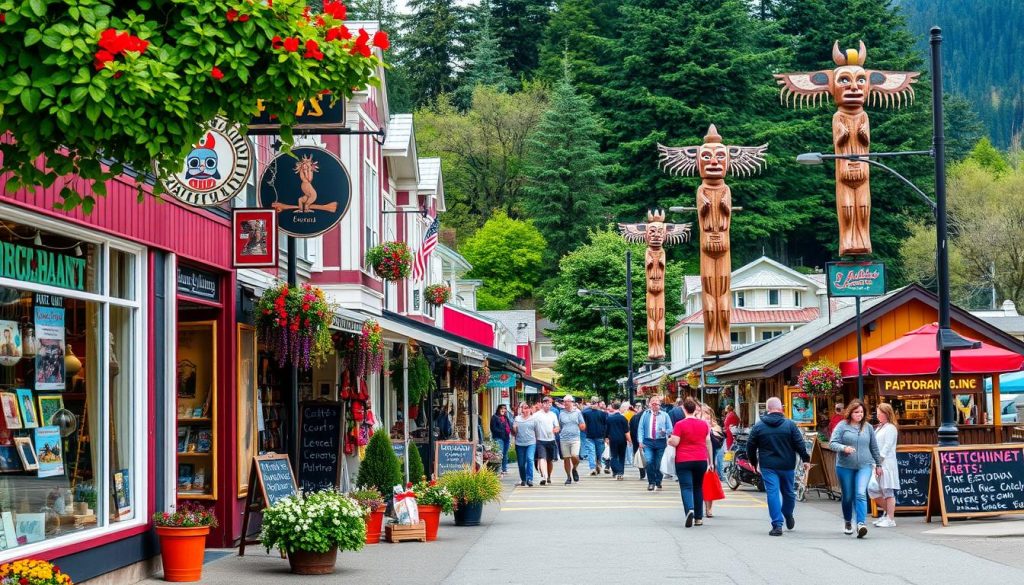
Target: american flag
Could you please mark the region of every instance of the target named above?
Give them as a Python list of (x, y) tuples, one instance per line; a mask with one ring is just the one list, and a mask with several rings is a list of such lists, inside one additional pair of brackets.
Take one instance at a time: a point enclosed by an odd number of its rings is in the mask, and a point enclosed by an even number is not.
[(427, 230), (425, 234), (420, 248), (417, 252), (413, 265), (413, 279), (417, 281), (424, 279), (430, 255), (437, 244), (438, 238), (439, 218), (435, 218)]

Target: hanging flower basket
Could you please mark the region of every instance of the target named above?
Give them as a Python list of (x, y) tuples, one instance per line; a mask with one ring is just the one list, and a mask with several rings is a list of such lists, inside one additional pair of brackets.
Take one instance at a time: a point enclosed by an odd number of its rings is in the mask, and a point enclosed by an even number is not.
[(476, 372), (473, 382), (473, 391), (478, 393), (484, 390), (490, 378), (490, 371), (488, 366), (485, 361), (484, 366)]
[(384, 341), (380, 324), (372, 318), (363, 323), (361, 335), (359, 342), (359, 352), (357, 362), (357, 377), (362, 378), (369, 374), (375, 374), (381, 371), (383, 364)]
[(379, 277), (391, 281), (397, 281), (409, 276), (411, 271), (412, 257), (411, 251), (405, 242), (397, 241), (390, 241), (369, 249), (366, 254), (367, 263)]
[(276, 354), (280, 367), (288, 363), (308, 371), (312, 366), (321, 364), (335, 351), (329, 328), (334, 311), (321, 289), (305, 284), (295, 288), (282, 284), (265, 291), (257, 303), (257, 326), (269, 349)]
[(801, 371), (798, 378), (797, 385), (810, 396), (819, 397), (826, 397), (835, 395), (841, 392), (843, 384), (842, 374), (837, 365), (825, 359), (807, 364)]
[(435, 306), (440, 306), (448, 302), (451, 294), (451, 290), (447, 285), (441, 284), (434, 284), (426, 287), (423, 292), (424, 300), (428, 303)]

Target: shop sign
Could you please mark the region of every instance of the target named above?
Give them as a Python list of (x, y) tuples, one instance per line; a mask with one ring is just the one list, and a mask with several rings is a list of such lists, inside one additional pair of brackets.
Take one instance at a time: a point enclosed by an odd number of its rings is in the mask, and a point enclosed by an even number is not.
[(339, 159), (323, 148), (311, 147), (300, 147), (292, 150), (292, 154), (280, 154), (269, 163), (263, 172), (258, 187), (258, 198), (261, 207), (272, 209), (278, 213), (278, 223), (281, 230), (292, 236), (308, 238), (324, 233), (336, 225), (347, 212), (351, 198), (351, 182), (347, 171)]
[(233, 214), (233, 227), (234, 253), (233, 268), (269, 267), (277, 266), (278, 261), (277, 220), (277, 214), (274, 210), (266, 209), (234, 209)]
[[(309, 100), (299, 100), (296, 110), (296, 123), (291, 127), (294, 134), (340, 134), (346, 132), (346, 103), (344, 99), (335, 99), (329, 95), (315, 97)], [(257, 101), (260, 114), (251, 121), (248, 127), (248, 134), (253, 135), (272, 135), (280, 133), (281, 123), (267, 111), (262, 99)]]
[(86, 259), (57, 253), (49, 250), (34, 248), (11, 242), (0, 242), (0, 276), (26, 282), (84, 291), (84, 273), (86, 266)]
[[(940, 390), (940, 379), (936, 377), (888, 377), (879, 379), (879, 392), (884, 395), (905, 394), (938, 394)], [(965, 394), (978, 393), (982, 391), (982, 379), (978, 377), (964, 377), (960, 376), (951, 378), (951, 391)]]
[(516, 374), (507, 372), (491, 372), (487, 385), (490, 388), (511, 388), (515, 387), (517, 378)]
[(828, 295), (835, 297), (853, 297), (880, 296), (885, 294), (885, 265), (881, 262), (828, 262), (827, 266), (828, 274)]
[(224, 118), (216, 118), (208, 124), (206, 133), (185, 158), (184, 168), (163, 183), (167, 192), (177, 199), (189, 205), (202, 207), (219, 205), (233, 198), (246, 188), (252, 170), (253, 158), (253, 149), (247, 137), (241, 134), (237, 125), (229, 124)]
[(363, 322), (358, 320), (352, 319), (334, 313), (332, 320), (331, 328), (342, 331), (361, 334)]
[(190, 267), (180, 266), (177, 271), (177, 293), (209, 301), (219, 301), (220, 297), (219, 291), (220, 287), (218, 275)]

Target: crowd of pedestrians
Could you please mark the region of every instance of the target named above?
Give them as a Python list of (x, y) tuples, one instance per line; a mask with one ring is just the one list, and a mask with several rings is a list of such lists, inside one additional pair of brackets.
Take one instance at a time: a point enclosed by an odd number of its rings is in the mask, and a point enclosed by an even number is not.
[[(732, 404), (723, 409), (721, 424), (713, 408), (687, 397), (665, 407), (660, 396), (649, 397), (646, 406), (617, 401), (607, 404), (593, 396), (581, 410), (571, 394), (559, 399), (544, 395), (536, 404), (520, 403), (513, 419), (502, 404), (491, 418), (491, 434), (507, 452), (514, 443), (520, 486), (533, 487), (537, 475), (541, 486), (554, 484), (555, 461), (562, 460), (565, 486), (580, 482), (580, 461), (588, 460), (591, 476), (610, 475), (615, 481), (623, 481), (628, 457), (649, 491), (661, 491), (666, 480), (678, 482), (685, 516), (684, 527), (703, 526), (705, 518), (713, 518), (713, 502), (724, 497), (724, 452), (739, 449), (757, 471), (764, 486), (772, 537), (795, 528), (797, 464), (801, 464), (805, 475), (810, 467), (810, 457), (802, 430), (785, 416), (782, 400), (774, 396), (766, 402), (766, 411), (748, 433), (746, 445), (736, 443), (740, 420)], [(865, 405), (857, 399), (847, 405), (839, 404), (830, 423), (829, 448), (837, 453), (836, 472), (840, 482), (844, 533), (864, 538), (867, 533), (867, 500), (872, 497), (883, 515), (873, 525), (879, 528), (894, 527), (895, 497), (900, 485), (896, 457), (898, 431), (892, 406), (882, 403), (876, 409), (877, 428), (869, 423)], [(502, 463), (502, 474), (507, 472), (507, 454)]]

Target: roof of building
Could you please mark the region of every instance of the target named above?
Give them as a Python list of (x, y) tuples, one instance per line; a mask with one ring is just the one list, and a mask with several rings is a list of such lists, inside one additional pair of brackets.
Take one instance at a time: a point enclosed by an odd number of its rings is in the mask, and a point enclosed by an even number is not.
[(688, 296), (697, 291), (701, 290), (701, 283), (699, 275), (684, 275), (684, 296)]
[(441, 159), (437, 157), (421, 158), (419, 160), (419, 167), (420, 179), (418, 185), (418, 190), (422, 192), (428, 192), (433, 193), (437, 191), (439, 184), (441, 173)]
[(531, 343), (536, 341), (536, 310), (508, 310), (506, 311), (482, 311), (483, 314), (500, 321), (508, 328), (518, 343)]
[(979, 316), (983, 321), (1012, 335), (1024, 335), (1024, 316)]
[[(825, 286), (825, 274), (804, 274), (766, 256), (762, 256), (736, 269), (732, 273), (731, 289), (735, 290), (755, 288), (788, 288), (805, 289), (809, 287), (821, 288)], [(699, 275), (684, 275), (683, 299), (700, 291), (702, 287)], [(782, 274), (764, 267), (766, 265), (772, 267), (783, 272)]]
[[(756, 309), (734, 308), (730, 309), (730, 325), (752, 324), (783, 323), (787, 324), (806, 323), (817, 319), (819, 315), (819, 310), (816, 306), (797, 309)], [(703, 324), (703, 309), (683, 318), (673, 329), (686, 325)]]
[(808, 283), (803, 279), (799, 279), (792, 278), (789, 274), (781, 273), (773, 270), (761, 269), (762, 270), (750, 271), (742, 274), (732, 280), (731, 289), (736, 290), (756, 288), (779, 288), (802, 289), (808, 288)]
[(413, 114), (397, 114), (391, 116), (388, 126), (384, 142), (382, 146), (385, 156), (407, 156), (410, 147), (415, 148), (415, 144), (412, 139), (414, 135), (413, 128)]

